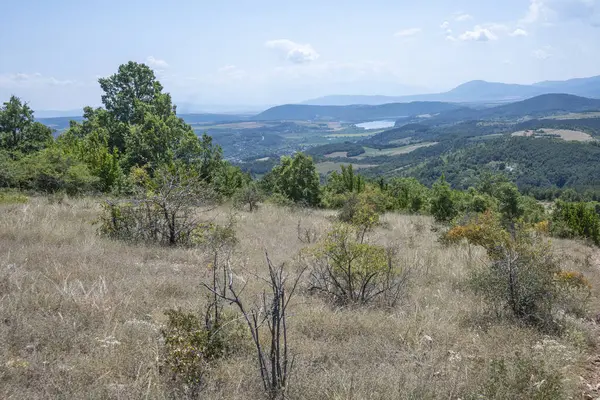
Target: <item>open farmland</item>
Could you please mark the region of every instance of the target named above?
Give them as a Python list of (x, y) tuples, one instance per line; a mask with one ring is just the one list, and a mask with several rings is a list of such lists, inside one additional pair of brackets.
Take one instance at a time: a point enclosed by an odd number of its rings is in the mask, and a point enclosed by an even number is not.
[(559, 137), (567, 141), (575, 141), (584, 142), (596, 140), (591, 136), (584, 132), (572, 130), (560, 129), (548, 129), (544, 128), (544, 129), (521, 131), (516, 132), (512, 133), (512, 136), (535, 137)]

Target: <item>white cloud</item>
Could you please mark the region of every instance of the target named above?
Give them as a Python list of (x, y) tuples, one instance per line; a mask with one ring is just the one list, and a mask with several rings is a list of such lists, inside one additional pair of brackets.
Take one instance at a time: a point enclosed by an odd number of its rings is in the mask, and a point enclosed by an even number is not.
[(0, 87), (9, 88), (40, 87), (38, 86), (64, 86), (77, 84), (77, 82), (72, 80), (61, 80), (54, 77), (47, 77), (37, 72), (35, 73), (22, 73), (0, 74)]
[(296, 64), (306, 64), (317, 60), (320, 56), (318, 52), (309, 44), (301, 44), (285, 39), (281, 39), (277, 40), (273, 40), (265, 42), (265, 46), (276, 51), (286, 60)]
[(394, 35), (394, 36), (399, 37), (409, 37), (414, 36), (422, 32), (422, 29), (420, 28), (408, 28), (410, 29), (406, 29), (396, 32)]
[(165, 69), (169, 67), (169, 64), (164, 60), (156, 58), (153, 56), (149, 56), (146, 60), (149, 66), (152, 67), (156, 68)]
[(530, 0), (529, 8), (525, 16), (521, 21), (523, 23), (538, 23), (553, 24), (571, 20), (578, 20), (583, 21), (593, 26), (597, 26), (600, 19), (600, 5), (597, 0)]
[(531, 0), (526, 16), (520, 22), (527, 23), (534, 23), (538, 21), (546, 11), (545, 5), (544, 4), (544, 0)]
[(474, 41), (485, 42), (499, 39), (496, 34), (495, 34), (489, 29), (478, 25), (471, 31), (467, 31), (460, 35), (459, 39), (463, 41)]
[(447, 42), (448, 41), (454, 42), (458, 40), (454, 37), (455, 36), (450, 35), (447, 35), (446, 38)]
[(465, 13), (459, 13), (454, 19), (455, 21), (460, 22), (464, 22), (472, 19), (474, 18), (470, 15)]
[(447, 21), (444, 21), (440, 26), (440, 28), (445, 30), (449, 29), (450, 25), (451, 24)]
[(532, 53), (533, 57), (539, 60), (545, 60), (553, 56), (550, 52), (551, 48), (552, 50), (551, 46), (544, 46), (546, 47), (542, 48), (536, 50)]
[(243, 70), (234, 65), (227, 65), (218, 69), (218, 73), (220, 77), (227, 79), (234, 80), (239, 80), (245, 78), (247, 75), (246, 71)]
[(510, 32), (510, 36), (515, 37), (523, 37), (528, 36), (528, 32), (525, 30), (520, 28), (516, 28), (511, 34)]

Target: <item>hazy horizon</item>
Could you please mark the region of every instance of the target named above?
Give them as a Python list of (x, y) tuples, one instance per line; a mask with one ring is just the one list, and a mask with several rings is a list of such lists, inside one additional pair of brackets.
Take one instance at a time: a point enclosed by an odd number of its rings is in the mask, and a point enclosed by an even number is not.
[(378, 95), (395, 96), (441, 92), (471, 80), (526, 84), (548, 80), (561, 80), (599, 75), (597, 41), (600, 37), (600, 0), (506, 0), (499, 9), (497, 2), (465, 0), (450, 3), (438, 0), (417, 3), (377, 0), (365, 4), (357, 0), (322, 2), (311, 0), (296, 4), (284, 4), (270, 0), (247, 3), (228, 1), (214, 3), (183, 0), (165, 4), (156, 0), (121, 2), (110, 0), (94, 5), (65, 0), (46, 2), (30, 0), (5, 4), (0, 19), (0, 98), (7, 99), (12, 93), (21, 97), (37, 110), (73, 110), (100, 105), (100, 90), (96, 79), (115, 73), (119, 65), (130, 60), (147, 63), (177, 103), (236, 108), (258, 108), (276, 104), (293, 103), (328, 95)]

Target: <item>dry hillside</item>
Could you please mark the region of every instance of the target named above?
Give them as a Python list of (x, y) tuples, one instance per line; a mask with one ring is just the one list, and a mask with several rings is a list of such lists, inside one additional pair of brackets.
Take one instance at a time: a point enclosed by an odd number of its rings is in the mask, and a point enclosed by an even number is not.
[[(491, 318), (483, 303), (464, 286), (469, 267), (485, 261), (484, 250), (463, 246), (443, 247), (429, 217), (389, 214), (368, 240), (396, 247), (400, 263), (411, 272), (405, 298), (394, 308), (339, 308), (306, 293), (302, 287), (290, 305), (289, 342), (296, 361), (289, 387), (289, 399), (477, 399), (494, 385), (501, 385), (504, 398), (519, 398), (523, 384), (545, 397), (550, 385), (561, 385), (563, 398), (581, 398), (588, 385), (597, 384), (593, 361), (598, 331), (592, 317), (600, 307), (600, 274), (593, 249), (577, 242), (554, 240), (554, 247), (568, 269), (584, 272), (594, 286), (587, 319), (565, 318), (565, 334), (551, 337), (515, 322)], [(170, 308), (202, 311), (207, 297), (200, 284), (209, 278), (209, 255), (203, 250), (132, 245), (99, 237), (92, 223), (99, 213), (98, 199), (67, 199), (58, 205), (40, 197), (23, 205), (0, 205), (0, 399), (172, 399), (172, 385), (162, 365), (161, 325), (165, 323), (164, 311)], [(286, 271), (293, 276), (302, 265), (297, 255), (307, 244), (298, 239), (298, 224), (322, 235), (331, 224), (331, 212), (292, 210), (265, 205), (256, 213), (238, 212), (236, 229), (239, 242), (232, 263), (239, 280), (249, 282), (244, 296), (250, 303), (263, 288), (256, 276), (266, 274), (265, 249), (274, 263), (286, 262)], [(259, 399), (262, 395), (252, 344), (213, 364), (200, 398), (207, 399)], [(230, 211), (224, 207), (212, 212), (210, 219), (225, 220)]]

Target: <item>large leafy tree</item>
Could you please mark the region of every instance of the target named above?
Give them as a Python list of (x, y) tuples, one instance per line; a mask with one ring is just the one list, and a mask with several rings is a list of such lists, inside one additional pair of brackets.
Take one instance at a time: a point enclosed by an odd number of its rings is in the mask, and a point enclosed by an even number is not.
[(34, 114), (32, 109), (25, 103), (15, 96), (11, 96), (10, 100), (4, 103), (0, 110), (0, 147), (11, 152), (20, 152), (25, 154), (38, 151), (48, 146), (53, 141), (52, 130), (46, 126), (34, 120)]
[(302, 153), (296, 153), (293, 157), (285, 156), (282, 157), (279, 165), (275, 166), (271, 172), (265, 178), (265, 182), (271, 191), (279, 193), (297, 203), (304, 203), (311, 206), (316, 206), (320, 204), (320, 185), (319, 176), (312, 158)]
[(458, 215), (458, 210), (454, 194), (450, 186), (446, 181), (443, 174), (438, 181), (433, 185), (430, 206), (431, 213), (437, 222), (449, 222)]
[[(214, 186), (219, 193), (228, 194), (233, 193), (242, 183), (240, 170), (231, 166), (223, 160), (221, 148), (212, 142), (212, 138), (205, 135), (199, 138), (191, 127), (178, 117), (170, 95), (162, 92), (163, 87), (157, 80), (152, 70), (146, 65), (132, 62), (120, 66), (117, 72), (111, 76), (98, 80), (104, 92), (102, 99), (105, 108), (94, 109), (90, 107), (84, 108), (84, 120), (80, 123), (73, 122), (60, 141), (69, 151), (87, 164), (91, 171), (99, 177), (103, 191), (121, 183), (123, 175), (138, 167), (144, 169), (151, 177), (162, 167), (180, 166), (180, 170), (193, 170), (201, 181)], [(226, 185), (228, 188), (218, 188), (219, 185)]]
[(131, 61), (126, 64), (121, 65), (117, 73), (105, 78), (99, 79), (100, 86), (104, 92), (102, 96), (102, 102), (107, 110), (117, 121), (128, 124), (137, 123), (142, 122), (138, 119), (141, 115), (136, 111), (136, 103), (153, 104), (157, 98), (161, 95), (163, 87), (157, 80), (153, 71), (146, 65)]

